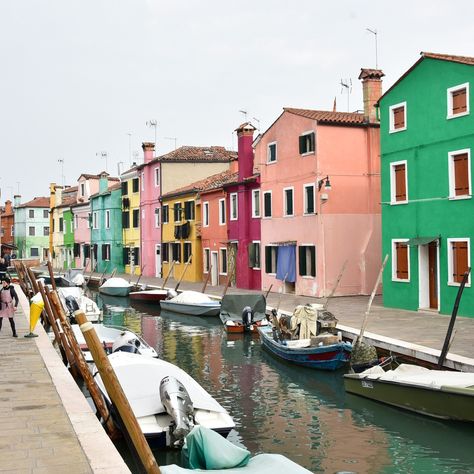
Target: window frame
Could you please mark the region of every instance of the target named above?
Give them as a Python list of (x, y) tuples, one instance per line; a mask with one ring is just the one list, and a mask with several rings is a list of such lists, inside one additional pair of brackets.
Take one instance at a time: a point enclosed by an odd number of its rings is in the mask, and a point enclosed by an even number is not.
[[(283, 188), (283, 217), (294, 217), (295, 215), (295, 199), (294, 186), (290, 186), (290, 187)], [(286, 192), (288, 191), (291, 190), (292, 202), (292, 214), (287, 214), (287, 194)]]
[[(268, 164), (272, 164), (277, 162), (278, 158), (277, 153), (278, 155), (278, 152), (277, 141), (272, 141), (267, 144), (267, 158), (266, 163)], [(275, 147), (275, 151), (274, 156), (275, 154), (275, 158), (274, 160), (270, 160), (271, 155), (270, 148), (270, 147), (274, 146)]]
[[(299, 155), (303, 157), (306, 156), (310, 155), (314, 155), (316, 150), (316, 135), (314, 130), (310, 130), (304, 132), (299, 135), (299, 139), (298, 143), (299, 147)], [(309, 135), (313, 135), (313, 150), (301, 153), (301, 149), (300, 142), (301, 138), (309, 136)]]
[(155, 219), (155, 228), (159, 228), (161, 224), (161, 207), (155, 207), (154, 213)]
[[(50, 235), (50, 227), (48, 226), (43, 226), (43, 236), (45, 237)], [(12, 228), (13, 230), (13, 225)], [(13, 233), (12, 234), (13, 236)]]
[[(447, 238), (448, 258), (448, 277), (447, 286), (460, 286), (461, 282), (455, 282), (453, 279), (453, 270), (454, 268), (452, 242), (467, 242), (467, 255), (468, 259), (467, 266), (470, 267), (471, 265), (471, 256), (470, 237), (460, 237), (458, 238)], [(470, 288), (471, 284), (471, 273), (470, 273), (467, 281), (465, 286)]]
[(204, 201), (202, 205), (202, 223), (203, 227), (209, 227), (210, 218), (209, 209), (209, 203), (208, 201)]
[[(273, 205), (272, 194), (272, 190), (268, 190), (263, 192), (263, 212), (262, 219), (271, 219), (273, 216)], [(270, 215), (267, 216), (266, 214), (265, 199), (265, 195), (266, 195), (269, 194), (270, 196)]]
[[(219, 275), (228, 275), (228, 268), (227, 255), (228, 250), (227, 247), (220, 247), (219, 250)], [(223, 270), (223, 265), (225, 262), (225, 273)]]
[[(275, 276), (277, 272), (278, 249), (278, 245), (274, 244), (266, 244), (265, 247), (264, 255), (265, 261), (265, 272), (266, 274), (271, 276)], [(271, 252), (270, 258), (271, 262), (270, 262), (272, 267), (273, 267), (272, 262), (273, 264), (273, 252), (275, 252), (274, 258), (275, 268), (274, 267), (275, 272), (267, 272), (267, 267), (266, 263), (267, 259), (267, 248), (271, 248), (276, 250), (274, 250), (269, 251)]]
[(211, 251), (209, 247), (205, 247), (203, 250), (203, 273), (209, 273), (210, 267), (211, 255)]
[[(141, 228), (140, 227), (140, 213), (138, 208), (134, 209), (132, 209), (132, 224), (130, 228), (135, 229)], [(135, 223), (135, 216), (137, 216), (136, 221), (136, 226)]]
[[(317, 264), (316, 245), (313, 243), (302, 243), (298, 245), (298, 274), (301, 278), (306, 279), (315, 279), (317, 276)], [(313, 248), (314, 250), (314, 258), (313, 267), (314, 274), (308, 274), (308, 270), (307, 253), (306, 249)], [(301, 272), (300, 251), (301, 247), (305, 249), (305, 261), (306, 273), (303, 275)]]
[[(139, 193), (140, 189), (140, 180), (138, 176), (131, 179), (132, 185), (132, 194), (136, 194)], [(135, 189), (136, 186), (136, 190)], [(136, 185), (135, 184), (136, 182)]]
[(43, 218), (45, 219), (49, 219), (49, 210), (44, 209), (43, 212)]
[[(196, 208), (196, 204), (195, 199), (189, 199), (184, 201), (184, 204), (182, 214), (184, 215), (184, 219), (186, 220), (193, 221), (195, 220)], [(191, 216), (187, 218), (186, 213), (187, 205), (188, 203), (188, 208), (192, 209)]]
[[(470, 114), (469, 99), (469, 82), (461, 84), (447, 88), (447, 118), (448, 120), (468, 115)], [(466, 111), (457, 114), (453, 114), (453, 93), (462, 89), (466, 89)]]
[(155, 187), (159, 187), (160, 185), (160, 177), (161, 173), (160, 168), (159, 166), (154, 168), (154, 175)]
[[(391, 162), (390, 165), (390, 204), (393, 205), (407, 204), (409, 202), (408, 183), (408, 169), (407, 160), (400, 160), (402, 161)], [(405, 187), (406, 199), (402, 201), (396, 201), (396, 185), (395, 166), (401, 165), (405, 165)]]
[(253, 240), (251, 243), (255, 250), (255, 256), (259, 255), (257, 259), (256, 256), (254, 260), (254, 265), (250, 267), (253, 270), (261, 270), (261, 241), (259, 240)]
[[(313, 183), (308, 183), (303, 185), (303, 190), (304, 194), (303, 201), (304, 208), (303, 209), (303, 214), (304, 216), (308, 216), (315, 215), (316, 213), (316, 195), (315, 184)], [(312, 188), (313, 190), (313, 212), (307, 212), (308, 202), (307, 194), (306, 189), (308, 188)]]
[(218, 201), (218, 205), (219, 225), (222, 226), (226, 224), (226, 199), (221, 197)]
[(110, 229), (110, 211), (111, 210), (107, 209), (105, 211), (105, 229)]
[(34, 209), (29, 209), (28, 212), (28, 217), (29, 219), (33, 219), (35, 218), (35, 214)]
[[(252, 192), (252, 218), (261, 218), (261, 194), (260, 189), (253, 189)], [(258, 213), (256, 212), (255, 205), (256, 202), (258, 202)], [(258, 198), (256, 198), (256, 195), (258, 195)]]
[[(235, 221), (238, 220), (238, 194), (239, 193), (235, 192), (229, 194), (230, 207), (229, 211), (229, 217), (231, 221)], [(233, 212), (234, 208), (233, 203), (233, 199), (235, 196), (235, 217), (233, 217)]]
[(392, 281), (397, 282), (406, 283), (410, 283), (411, 277), (410, 246), (407, 244), (407, 261), (408, 275), (407, 279), (401, 279), (397, 277), (397, 260), (396, 243), (407, 243), (409, 239), (396, 238), (391, 240), (391, 255), (392, 277)]
[[(167, 204), (165, 204), (161, 206), (162, 211), (161, 214), (162, 220), (162, 224), (166, 224), (169, 223), (169, 205)], [(166, 217), (166, 221), (165, 219)]]
[[(405, 101), (389, 106), (389, 133), (395, 133), (399, 132), (404, 131), (407, 129), (407, 102)], [(403, 105), (404, 109), (404, 127), (396, 129), (394, 127), (394, 116), (393, 111), (398, 108), (402, 107)]]
[[(99, 229), (98, 224), (98, 213), (97, 211), (93, 211), (92, 216), (92, 228), (93, 230), (97, 230)], [(61, 224), (60, 225), (60, 232), (61, 230)], [(61, 219), (60, 222), (61, 223)]]
[[(456, 200), (471, 199), (472, 197), (471, 165), (471, 158), (470, 147), (465, 149), (457, 150), (448, 152), (448, 166), (449, 188), (449, 200)], [(455, 191), (455, 182), (454, 157), (464, 154), (467, 154), (468, 158), (468, 172), (469, 194), (456, 196)]]
[[(30, 247), (30, 258), (39, 258), (40, 256), (39, 247), (33, 246), (35, 247), (31, 246), (33, 247)], [(39, 255), (32, 255), (32, 251), (33, 249), (37, 250), (38, 254)]]

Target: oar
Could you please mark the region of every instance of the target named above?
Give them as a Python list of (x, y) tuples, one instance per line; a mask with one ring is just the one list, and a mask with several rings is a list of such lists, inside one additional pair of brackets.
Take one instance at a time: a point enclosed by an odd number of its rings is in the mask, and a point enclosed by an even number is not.
[(135, 285), (135, 288), (138, 288), (139, 282), (143, 274), (143, 271), (146, 267), (146, 263), (141, 269), (139, 277)]
[(174, 289), (176, 291), (177, 291), (182, 280), (184, 276), (191, 261), (192, 255), (193, 254), (189, 255), (189, 256), (179, 280), (178, 281)]
[(167, 282), (171, 274), (173, 268), (176, 262), (176, 261), (173, 260), (170, 265), (168, 273), (162, 285), (161, 289), (164, 289)]
[(108, 264), (109, 263), (107, 263), (103, 272), (99, 280), (99, 286), (101, 285), (105, 274), (107, 270)]
[(222, 299), (224, 297), (227, 291), (229, 286), (230, 286), (231, 281), (235, 273), (236, 267), (235, 263), (234, 265), (231, 272), (228, 276), (228, 278), (222, 295)]
[(344, 271), (347, 264), (348, 260), (345, 260), (342, 267), (337, 279), (331, 291), (331, 292), (327, 298), (325, 303), (324, 304), (324, 310), (327, 310), (327, 308), (329, 301), (333, 296), (334, 295), (337, 288), (342, 277)]
[(205, 293), (206, 288), (209, 281), (212, 269), (212, 264), (210, 264), (208, 271), (207, 276), (205, 280), (204, 284), (202, 288), (201, 293)]
[(270, 292), (273, 286), (273, 284), (271, 284), (267, 291), (265, 295), (265, 299), (267, 299)]

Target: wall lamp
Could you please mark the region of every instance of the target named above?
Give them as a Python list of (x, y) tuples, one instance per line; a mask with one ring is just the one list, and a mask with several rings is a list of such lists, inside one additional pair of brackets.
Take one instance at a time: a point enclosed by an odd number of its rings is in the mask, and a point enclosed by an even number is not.
[(326, 177), (319, 180), (318, 181), (318, 191), (320, 191), (324, 183), (324, 186), (326, 191), (330, 191), (331, 189), (331, 184), (327, 175)]

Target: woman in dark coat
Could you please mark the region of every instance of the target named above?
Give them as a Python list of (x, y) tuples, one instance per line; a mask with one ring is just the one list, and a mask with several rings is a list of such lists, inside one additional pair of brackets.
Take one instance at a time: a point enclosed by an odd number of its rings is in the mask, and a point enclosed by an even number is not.
[(0, 329), (1, 331), (3, 320), (4, 318), (8, 317), (12, 331), (13, 337), (17, 337), (16, 329), (14, 319), (15, 309), (18, 305), (18, 297), (14, 287), (10, 285), (10, 279), (6, 277), (2, 282), (2, 287), (0, 291)]

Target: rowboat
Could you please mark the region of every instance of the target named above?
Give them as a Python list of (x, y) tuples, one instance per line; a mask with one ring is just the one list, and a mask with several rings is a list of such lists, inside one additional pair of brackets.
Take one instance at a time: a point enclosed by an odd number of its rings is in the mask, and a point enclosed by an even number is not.
[(134, 286), (134, 285), (122, 278), (118, 277), (113, 277), (106, 280), (99, 288), (99, 292), (107, 295), (114, 296), (128, 296)]
[(151, 290), (146, 290), (136, 291), (130, 292), (129, 297), (135, 300), (147, 302), (158, 302), (163, 300), (167, 298), (168, 294), (168, 290), (162, 289), (153, 289)]
[(347, 392), (417, 413), (437, 418), (474, 422), (474, 373), (467, 373), (437, 370), (433, 370), (409, 364), (402, 364), (395, 369), (386, 371), (380, 366), (373, 367), (361, 373), (344, 375), (344, 384)]
[(221, 320), (224, 325), (226, 332), (231, 333), (237, 333), (252, 332), (257, 333), (257, 327), (268, 324), (265, 313), (266, 309), (266, 302), (265, 298), (262, 294), (250, 293), (243, 293), (241, 294), (232, 294), (224, 296), (221, 303), (221, 307), (219, 315)]
[(220, 301), (213, 300), (208, 295), (194, 291), (185, 291), (170, 299), (161, 301), (160, 304), (161, 308), (171, 312), (196, 316), (215, 316), (219, 315), (221, 305)]
[[(58, 287), (57, 291), (64, 309), (73, 317), (73, 314), (76, 309), (80, 309), (86, 316), (89, 321), (94, 322), (99, 322), (102, 318), (102, 312), (94, 301), (84, 295), (84, 291), (78, 287)], [(71, 297), (77, 304), (78, 308), (71, 305)]]

